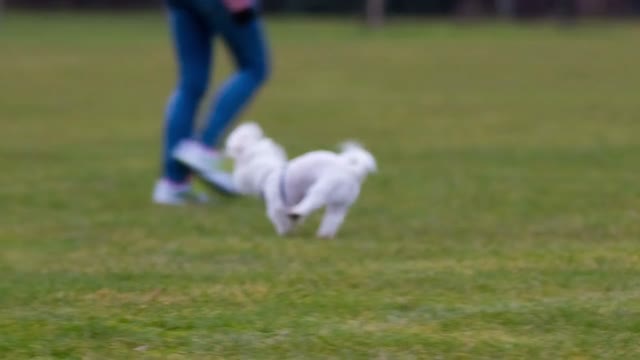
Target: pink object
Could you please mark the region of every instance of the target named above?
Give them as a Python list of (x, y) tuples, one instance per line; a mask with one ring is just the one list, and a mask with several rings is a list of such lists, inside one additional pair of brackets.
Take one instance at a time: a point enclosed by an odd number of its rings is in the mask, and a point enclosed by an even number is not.
[(253, 1), (251, 0), (223, 0), (224, 5), (232, 12), (236, 12), (244, 10), (251, 7), (253, 5)]

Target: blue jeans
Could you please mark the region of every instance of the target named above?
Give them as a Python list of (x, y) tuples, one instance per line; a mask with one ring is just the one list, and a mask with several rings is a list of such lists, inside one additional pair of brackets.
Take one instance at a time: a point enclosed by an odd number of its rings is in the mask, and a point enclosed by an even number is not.
[[(249, 102), (256, 91), (266, 80), (270, 71), (268, 47), (261, 22), (256, 15), (239, 20), (224, 7), (221, 0), (168, 0), (169, 20), (172, 32), (178, 64), (178, 84), (167, 106), (164, 134), (163, 172), (165, 177), (174, 182), (185, 182), (189, 175), (189, 169), (172, 158), (172, 153), (176, 145), (183, 139), (198, 137), (206, 146), (215, 147), (227, 127)], [(238, 70), (230, 77), (217, 93), (203, 130), (198, 134), (194, 134), (194, 124), (199, 105), (207, 90), (214, 56), (213, 51), (213, 38), (220, 36), (231, 54)]]

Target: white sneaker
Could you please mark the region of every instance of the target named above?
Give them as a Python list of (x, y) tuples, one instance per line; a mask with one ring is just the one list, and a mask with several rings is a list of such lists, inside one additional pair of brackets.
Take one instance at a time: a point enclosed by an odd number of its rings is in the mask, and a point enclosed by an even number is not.
[(209, 202), (209, 199), (206, 194), (194, 190), (189, 184), (181, 185), (172, 183), (165, 179), (161, 179), (156, 182), (152, 197), (153, 202), (157, 204), (164, 205), (180, 206), (190, 204), (205, 204)]
[(232, 196), (239, 195), (233, 183), (231, 174), (221, 169), (221, 164), (222, 158), (218, 153), (213, 151), (196, 141), (190, 140), (186, 140), (179, 143), (173, 153), (173, 157), (196, 172), (197, 175), (208, 185), (222, 194)]

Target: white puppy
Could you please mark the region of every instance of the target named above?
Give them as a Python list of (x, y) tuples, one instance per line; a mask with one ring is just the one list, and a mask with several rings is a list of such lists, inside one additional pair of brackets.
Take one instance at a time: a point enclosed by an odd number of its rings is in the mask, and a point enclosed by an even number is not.
[(325, 151), (313, 151), (288, 161), (286, 153), (283, 148), (265, 135), (257, 123), (246, 123), (237, 127), (229, 136), (226, 142), (225, 152), (234, 160), (233, 181), (239, 192), (246, 195), (262, 196), (266, 204), (268, 217), (280, 235), (289, 234), (297, 223), (301, 222), (314, 211), (324, 207), (325, 214), (317, 233), (318, 237), (333, 238), (343, 222), (351, 205), (356, 201), (360, 192), (361, 185), (368, 174), (377, 171), (376, 159), (359, 144), (352, 142), (343, 143), (340, 153)]

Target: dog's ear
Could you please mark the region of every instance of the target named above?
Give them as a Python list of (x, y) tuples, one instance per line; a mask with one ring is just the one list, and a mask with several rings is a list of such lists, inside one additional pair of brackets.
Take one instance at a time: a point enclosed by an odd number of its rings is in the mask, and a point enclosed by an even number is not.
[(257, 123), (250, 122), (239, 125), (236, 129), (232, 131), (227, 140), (225, 146), (225, 152), (227, 156), (236, 159), (244, 154), (246, 150), (260, 140), (263, 136), (263, 132), (261, 128)]

